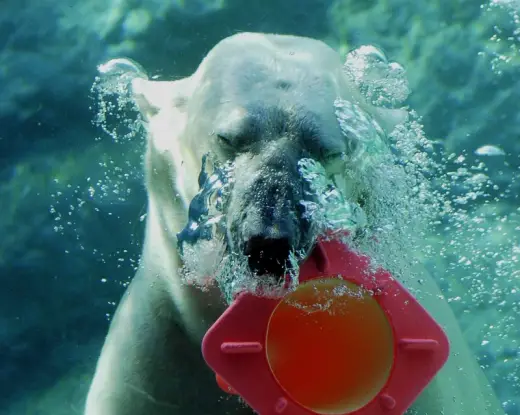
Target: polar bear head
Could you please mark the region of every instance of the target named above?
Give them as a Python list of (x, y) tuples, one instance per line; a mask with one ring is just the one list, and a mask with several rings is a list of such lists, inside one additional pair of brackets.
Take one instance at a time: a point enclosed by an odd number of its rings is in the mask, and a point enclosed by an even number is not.
[(292, 36), (241, 33), (222, 40), (209, 53), (192, 76), (174, 81), (155, 81), (136, 79), (133, 83), (134, 96), (146, 123), (149, 137), (146, 161), (146, 176), (150, 209), (173, 244), (176, 235), (186, 223), (189, 204), (199, 189), (197, 180), (203, 156), (211, 152), (222, 162), (233, 161), (235, 181), (226, 214), (226, 249), (244, 254), (249, 258), (249, 265), (256, 274), (281, 273), (291, 250), (309, 252), (314, 242), (312, 226), (304, 214), (301, 201), (307, 197), (306, 184), (298, 169), (299, 159), (309, 158), (319, 161), (330, 175), (342, 173), (342, 163), (354, 149), (341, 131), (335, 112), (334, 103), (337, 98), (353, 102), (370, 112), (383, 127), (391, 127), (392, 122), (366, 104), (344, 73), (342, 61), (335, 51), (320, 41)]

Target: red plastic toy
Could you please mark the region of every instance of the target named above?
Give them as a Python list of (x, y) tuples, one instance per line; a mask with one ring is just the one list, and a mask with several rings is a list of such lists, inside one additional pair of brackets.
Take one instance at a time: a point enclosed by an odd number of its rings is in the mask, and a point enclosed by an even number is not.
[(386, 271), (369, 272), (369, 259), (353, 252), (342, 242), (335, 240), (321, 240), (314, 253), (300, 268), (299, 287), (281, 298), (270, 298), (241, 293), (205, 335), (202, 344), (203, 357), (216, 374), (218, 384), (229, 393), (239, 394), (259, 415), (307, 415), (311, 414), (402, 415), (446, 362), (449, 352), (449, 342), (441, 328), (404, 287)]

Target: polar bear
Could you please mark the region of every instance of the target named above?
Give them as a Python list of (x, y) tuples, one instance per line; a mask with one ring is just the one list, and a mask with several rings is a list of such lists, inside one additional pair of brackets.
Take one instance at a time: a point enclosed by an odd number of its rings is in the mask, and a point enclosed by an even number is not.
[[(277, 272), (277, 264), (284, 264), (292, 247), (308, 252), (312, 242), (311, 227), (302, 214), (298, 201), (302, 198), (304, 185), (296, 166), (301, 157), (313, 158), (330, 169), (338, 163), (337, 154), (348, 154), (349, 150), (338, 124), (332, 103), (337, 97), (354, 102), (368, 111), (387, 132), (398, 122), (398, 113), (387, 113), (367, 105), (344, 75), (340, 55), (318, 40), (286, 35), (240, 33), (224, 39), (212, 49), (192, 76), (174, 81), (154, 81), (137, 78), (133, 82), (133, 95), (145, 122), (148, 134), (145, 166), (148, 207), (145, 238), (140, 267), (124, 295), (111, 323), (86, 402), (85, 415), (191, 415), (252, 414), (251, 410), (234, 397), (224, 396), (202, 358), (200, 346), (204, 333), (226, 307), (219, 290), (214, 288), (204, 291), (182, 282), (179, 273), (182, 261), (177, 248), (176, 236), (186, 224), (189, 204), (199, 189), (197, 179), (203, 155), (211, 151), (221, 160), (234, 160), (236, 182), (228, 209), (227, 232), (228, 249), (246, 253), (259, 279), (262, 274)], [(408, 411), (414, 414), (478, 415), (503, 413), (481, 371), (467, 347), (454, 316), (431, 277), (425, 276), (420, 289), (428, 295), (418, 299), (447, 331), (451, 344), (451, 356), (446, 365)]]

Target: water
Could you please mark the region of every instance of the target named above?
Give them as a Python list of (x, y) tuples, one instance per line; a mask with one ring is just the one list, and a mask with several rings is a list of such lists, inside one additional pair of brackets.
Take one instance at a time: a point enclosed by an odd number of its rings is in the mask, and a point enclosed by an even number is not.
[[(350, 145), (345, 174), (351, 184), (347, 193), (339, 192), (343, 178), (325, 176), (323, 166), (312, 160), (301, 160), (300, 169), (317, 201), (303, 202), (308, 216), (317, 224), (318, 231), (349, 230), (346, 242), (401, 278), (420, 278), (411, 271), (420, 263), (435, 277), (455, 312), (476, 356), (510, 415), (519, 415), (520, 369), (518, 317), (520, 313), (520, 211), (518, 207), (518, 138), (501, 118), (518, 106), (513, 93), (518, 78), (520, 35), (519, 2), (514, 0), (493, 0), (480, 5), (479, 16), (467, 21), (473, 2), (390, 2), (387, 9), (376, 2), (338, 2), (348, 4), (348, 41), (334, 45), (346, 50), (361, 42), (382, 43), (404, 62), (392, 62), (377, 46), (365, 44), (346, 55), (345, 72), (375, 107), (397, 109), (419, 95), (426, 110), (418, 114), (410, 107), (407, 120), (388, 137), (369, 114), (348, 102), (336, 101), (337, 118)], [(110, 59), (123, 53), (159, 69), (161, 77), (181, 76), (199, 62), (201, 51), (236, 28), (237, 13), (227, 21), (218, 20), (228, 13), (223, 5), (220, 14), (193, 26), (171, 24), (165, 1), (155, 10), (152, 3), (134, 8), (120, 1), (109, 12), (104, 5), (86, 2), (67, 30), (88, 29), (94, 37), (73, 31), (51, 39), (38, 19), (17, 23), (7, 42), (0, 73), (6, 92), (0, 109), (13, 107), (23, 120), (32, 120), (31, 114), (46, 111), (54, 101), (31, 95), (41, 90), (56, 98), (72, 91), (65, 106), (55, 109), (70, 141), (54, 135), (40, 147), (41, 137), (56, 127), (56, 121), (43, 131), (48, 113), (40, 119), (31, 151), (43, 160), (33, 165), (32, 155), (16, 166), (11, 166), (10, 151), (24, 140), (28, 130), (3, 129), (0, 138), (6, 164), (2, 216), (8, 224), (0, 257), (12, 262), (5, 272), (7, 286), (2, 300), (5, 316), (2, 373), (6, 395), (20, 394), (23, 406), (7, 410), (6, 414), (35, 413), (80, 413), (81, 396), (70, 405), (73, 381), (65, 371), (84, 364), (79, 350), (98, 333), (100, 342), (122, 292), (137, 269), (146, 213), (143, 179), (144, 131), (129, 90), (133, 78), (153, 79), (133, 59)], [(217, 283), (229, 302), (237, 291), (265, 289), (254, 284), (243, 257), (226, 254), (221, 225), (225, 222), (226, 197), (233, 184), (233, 165), (220, 166), (208, 161), (200, 176), (200, 192), (192, 203), (189, 221), (180, 236), (185, 263), (184, 281), (204, 289)], [(327, 17), (314, 10), (308, 20), (298, 11), (297, 27), (279, 24), (274, 12), (251, 13), (249, 5), (242, 16), (259, 16), (250, 28), (287, 32), (309, 30), (309, 35), (325, 36), (319, 23), (339, 14), (336, 8)], [(92, 80), (89, 74), (75, 72), (94, 70), (101, 61), (91, 93), (90, 112), (98, 132), (94, 140), (78, 133), (78, 127), (90, 121), (73, 116), (82, 88), (73, 89), (78, 79)], [(464, 60), (452, 53), (450, 33), (461, 33), (463, 48), (473, 32), (485, 31), (486, 21), (494, 22), (488, 37), (476, 50), (472, 71), (465, 71)], [(441, 107), (461, 115), (456, 118), (437, 109), (434, 77), (444, 70), (453, 92)], [(44, 18), (57, 27), (78, 8), (43, 1), (36, 12), (57, 9)], [(301, 253), (293, 252), (288, 271), (296, 285)], [(74, 155), (64, 162), (57, 155), (71, 141), (89, 148), (71, 147)], [(433, 88), (422, 82), (425, 93), (413, 89), (418, 79), (431, 76)], [(102, 12), (97, 22), (83, 14), (98, 7)], [(441, 125), (437, 136), (424, 134), (433, 123)], [(56, 390), (68, 392), (54, 402), (46, 396)], [(452, 30), (439, 39), (432, 36), (449, 26)], [(276, 293), (278, 281), (268, 279), (265, 283)], [(36, 374), (46, 379), (36, 387), (31, 383)], [(461, 76), (471, 87), (457, 90)], [(50, 224), (32, 221), (48, 214)], [(82, 354), (94, 356), (98, 351), (98, 345)], [(58, 143), (48, 153), (42, 149), (54, 141)], [(31, 102), (30, 110), (23, 112), (22, 102)], [(492, 97), (491, 88), (504, 92)], [(30, 241), (20, 243), (19, 232)], [(490, 114), (481, 111), (482, 105), (488, 105)], [(438, 17), (449, 9), (449, 18)], [(71, 60), (72, 51), (82, 58)], [(67, 368), (55, 374), (55, 366)], [(38, 267), (42, 256), (49, 259)], [(65, 66), (62, 72), (54, 61)], [(59, 39), (72, 39), (63, 45)]]
[[(130, 95), (130, 82), (137, 77), (148, 77), (136, 62), (126, 59), (114, 59), (98, 66), (98, 74), (90, 91), (92, 104), (90, 108), (94, 115), (92, 123), (103, 133), (95, 138), (95, 144), (106, 151), (95, 155), (95, 168), (90, 170), (90, 174), (82, 177), (75, 185), (62, 183), (66, 180), (58, 177), (54, 179), (56, 190), (51, 193), (52, 203), (49, 210), (54, 220), (53, 230), (62, 235), (74, 235), (80, 250), (85, 250), (91, 235), (86, 234), (82, 225), (91, 215), (99, 215), (103, 212), (122, 221), (122, 212), (141, 195), (136, 192), (136, 183), (141, 184), (143, 179), (143, 162), (145, 143), (142, 139), (142, 120), (137, 115), (135, 103)], [(141, 200), (142, 209), (137, 223), (132, 221), (127, 224), (132, 231), (127, 245), (115, 250), (97, 248), (91, 249), (92, 261), (103, 263), (109, 269), (113, 267), (126, 271), (127, 275), (126, 279), (115, 279), (108, 277), (104, 273), (98, 278), (100, 282), (126, 287), (130, 282), (139, 264), (138, 252), (142, 241), (138, 226), (145, 223), (146, 211), (145, 201)], [(115, 298), (110, 303), (105, 317), (109, 320), (118, 303)], [(67, 191), (61, 190), (65, 184)], [(106, 206), (111, 206), (107, 211)]]

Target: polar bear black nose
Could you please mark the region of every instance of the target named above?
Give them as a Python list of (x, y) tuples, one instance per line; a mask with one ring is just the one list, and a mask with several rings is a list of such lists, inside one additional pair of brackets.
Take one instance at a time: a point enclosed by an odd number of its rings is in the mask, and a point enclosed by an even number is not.
[(262, 236), (253, 236), (246, 242), (244, 252), (248, 259), (249, 268), (258, 275), (271, 274), (281, 277), (285, 275), (289, 262), (289, 256), (291, 249), (289, 238), (266, 238)]

